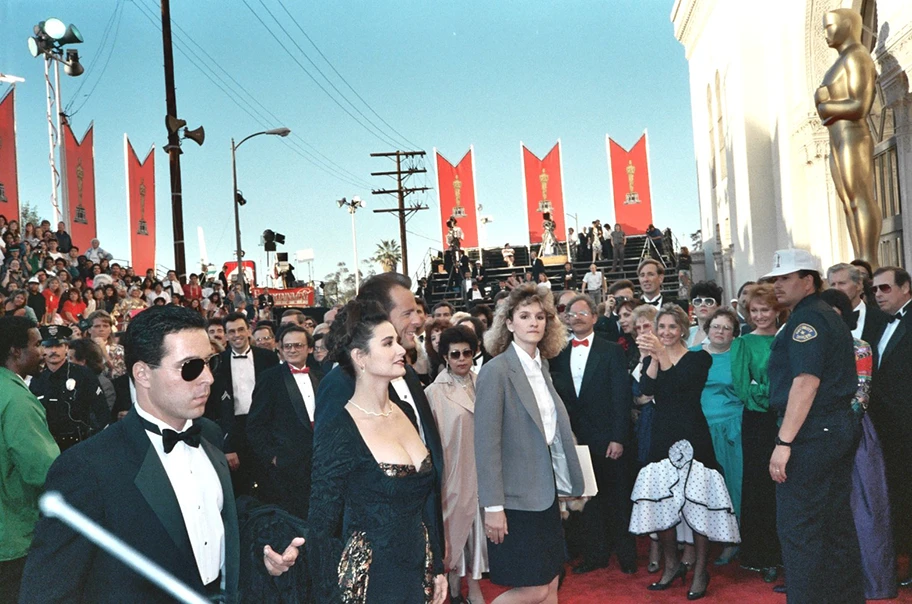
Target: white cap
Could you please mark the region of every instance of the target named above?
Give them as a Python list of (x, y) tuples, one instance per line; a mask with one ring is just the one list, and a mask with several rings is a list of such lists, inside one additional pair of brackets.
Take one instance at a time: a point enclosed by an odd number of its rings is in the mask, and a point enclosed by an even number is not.
[(780, 276), (803, 270), (815, 271), (819, 272), (817, 259), (807, 250), (794, 248), (790, 248), (776, 251), (773, 258), (772, 271), (762, 277), (767, 278)]

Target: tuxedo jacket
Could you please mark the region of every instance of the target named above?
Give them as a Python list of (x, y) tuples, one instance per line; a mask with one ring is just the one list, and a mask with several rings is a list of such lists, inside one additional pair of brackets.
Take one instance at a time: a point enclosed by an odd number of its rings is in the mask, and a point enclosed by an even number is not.
[[(865, 303), (866, 305), (865, 323), (863, 327), (861, 339), (870, 344), (878, 342), (890, 318), (885, 312), (881, 311), (877, 305)], [(874, 351), (876, 355), (876, 344)]]
[[(234, 408), (234, 394), (231, 364), (232, 351), (230, 347), (220, 354), (219, 368), (210, 392), (210, 396), (207, 402), (206, 417), (212, 419), (218, 423), (225, 435), (225, 452), (237, 452), (247, 440), (241, 425), (236, 426)], [(253, 354), (254, 364), (254, 374), (257, 381), (265, 370), (278, 365), (279, 361), (277, 354), (273, 351), (256, 347), (251, 347), (249, 352)]]
[(592, 339), (579, 394), (577, 395), (571, 372), (572, 345), (568, 345), (559, 355), (550, 361), (550, 369), (554, 386), (567, 408), (572, 428), (580, 444), (588, 445), (593, 456), (604, 457), (611, 441), (626, 446), (629, 439), (630, 411), (632, 400), (631, 382), (627, 373), (627, 362), (625, 353), (619, 345), (605, 340), (597, 335)]
[[(124, 419), (113, 424), (99, 434), (69, 449), (56, 460), (49, 470), (45, 487), (47, 491), (59, 491), (68, 503), (159, 565), (191, 588), (205, 593), (178, 501), (164, 467), (135, 411), (131, 411)], [(20, 597), (21, 604), (62, 602), (121, 603), (171, 603), (173, 598), (57, 520), (42, 516), (38, 522), (24, 572)], [(202, 429), (201, 447), (214, 465), (223, 493), (222, 520), (225, 532), (225, 565), (223, 569), (227, 602), (237, 602), (240, 551), (237, 516), (228, 465), (221, 449), (221, 434), (217, 425), (205, 419), (199, 419)]]
[(871, 386), (871, 397), (870, 414), (883, 441), (902, 442), (906, 443), (907, 448), (912, 449), (912, 383), (912, 311), (907, 311), (894, 332), (881, 358), (878, 354), (879, 340), (871, 343), (874, 355), (874, 370)]

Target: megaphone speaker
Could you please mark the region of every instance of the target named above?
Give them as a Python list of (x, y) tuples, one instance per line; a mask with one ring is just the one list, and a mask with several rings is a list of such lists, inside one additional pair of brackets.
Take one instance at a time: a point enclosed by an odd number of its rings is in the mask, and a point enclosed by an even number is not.
[(170, 133), (175, 133), (181, 128), (186, 126), (186, 120), (180, 119), (170, 115), (166, 116), (166, 127)]
[(67, 28), (64, 35), (56, 41), (62, 46), (68, 44), (81, 43), (85, 42), (83, 36), (75, 26), (71, 24)]
[(203, 126), (200, 127), (194, 130), (185, 129), (184, 136), (186, 138), (192, 140), (201, 146), (203, 143), (205, 138), (205, 134)]

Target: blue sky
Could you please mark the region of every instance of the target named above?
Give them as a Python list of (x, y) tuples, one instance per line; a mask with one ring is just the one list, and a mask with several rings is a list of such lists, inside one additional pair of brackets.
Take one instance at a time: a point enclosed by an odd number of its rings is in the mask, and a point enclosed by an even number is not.
[[(648, 127), (655, 223), (673, 228), (683, 242), (699, 226), (687, 66), (683, 48), (673, 37), (669, 2), (659, 0), (539, 2), (304, 2), (300, 0), (172, 0), (178, 113), (192, 128), (204, 124), (207, 138), (202, 148), (187, 140), (181, 158), (187, 266), (193, 271), (200, 256), (196, 226), (203, 226), (210, 262), (219, 265), (234, 254), (230, 141), (267, 128), (287, 125), (294, 133), (287, 139), (259, 136), (238, 150), (239, 186), (249, 203), (240, 209), (243, 243), (248, 259), (266, 260), (258, 238), (267, 227), (287, 235), (285, 250), (315, 249), (314, 277), (321, 278), (340, 261), (352, 262), (350, 219), (333, 201), (359, 194), (369, 205), (357, 215), (360, 257), (370, 256), (381, 239), (398, 239), (398, 224), (393, 216), (369, 211), (394, 205), (393, 197), (371, 195), (371, 189), (390, 188), (392, 180), (369, 176), (371, 171), (392, 170), (392, 163), (368, 155), (413, 146), (428, 151), (427, 176), (414, 177), (412, 184), (435, 186), (431, 150), (435, 147), (454, 162), (475, 144), (477, 199), (494, 219), (485, 236), (489, 243), (525, 243), (520, 140), (541, 157), (561, 138), (566, 209), (584, 221), (613, 219), (604, 134), (629, 148)], [(78, 137), (94, 120), (99, 237), (118, 258), (128, 254), (123, 141), (125, 131), (140, 155), (156, 144), (158, 263), (173, 265), (168, 161), (161, 147), (166, 143), (161, 34), (152, 23), (158, 15), (156, 0), (3, 0), (0, 4), (0, 71), (26, 78), (16, 89), (20, 195), (52, 218), (42, 61), (31, 57), (25, 44), (34, 24), (52, 16), (77, 25), (86, 39), (78, 48), (87, 72), (79, 78), (62, 77), (63, 104), (77, 110), (70, 120)], [(430, 247), (438, 247), (436, 192), (411, 197), (430, 206), (408, 222), (410, 267), (413, 277)], [(363, 125), (345, 113), (295, 62), (295, 58)], [(319, 49), (319, 53), (284, 12), (282, 3)], [(343, 95), (336, 93), (305, 58), (313, 61)], [(293, 43), (267, 13), (267, 7), (290, 33)], [(199, 65), (230, 94), (223, 92), (192, 63)], [(256, 17), (265, 21), (282, 43), (277, 42)]]

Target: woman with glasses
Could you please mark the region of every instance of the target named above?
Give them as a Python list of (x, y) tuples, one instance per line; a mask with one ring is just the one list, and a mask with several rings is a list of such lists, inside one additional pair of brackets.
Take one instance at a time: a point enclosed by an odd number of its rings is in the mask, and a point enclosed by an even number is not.
[[(707, 320), (708, 338), (701, 346), (690, 347), (693, 351), (704, 350), (712, 355), (712, 364), (701, 397), (702, 410), (708, 424), (716, 458), (722, 469), (735, 514), (740, 519), (740, 511), (743, 467), (742, 440), (742, 416), (744, 404), (735, 391), (732, 375), (732, 359), (731, 348), (733, 340), (740, 335), (740, 323), (734, 311), (726, 307), (716, 309)], [(729, 564), (738, 553), (737, 545), (728, 543), (714, 564), (719, 565)]]
[[(443, 477), (441, 495), (446, 543), (444, 564), (449, 573), (450, 601), (454, 604), (484, 604), (478, 581), (489, 570), (482, 512), (479, 506), (474, 445), (475, 375), (473, 371), (473, 359), (478, 350), (479, 341), (470, 325), (458, 325), (443, 331), (440, 337), (439, 350), (446, 363), (446, 368), (425, 391), (440, 434), (443, 448), (445, 473)], [(461, 595), (461, 577), (467, 577), (469, 596), (466, 600)]]
[(651, 591), (667, 590), (679, 577), (684, 584), (689, 567), (677, 559), (677, 541), (695, 544), (694, 576), (687, 596), (691, 601), (705, 596), (710, 578), (706, 568), (709, 540), (731, 544), (740, 541), (737, 523), (723, 478), (719, 472), (708, 425), (700, 401), (713, 358), (705, 351), (689, 351), (685, 344), (689, 323), (686, 313), (675, 304), (665, 304), (657, 314), (655, 332), (638, 336), (637, 345), (646, 354), (639, 386), (642, 394), (654, 396), (655, 406), (648, 464), (639, 472), (632, 496), (634, 503), (629, 530), (635, 534), (658, 533), (664, 561), (664, 570), (661, 580), (648, 586)]
[(721, 306), (723, 290), (714, 281), (700, 281), (692, 286), (690, 299), (694, 317), (697, 324), (689, 328), (689, 334), (687, 338), (687, 347), (700, 345), (708, 338), (707, 321), (710, 315)]
[(558, 576), (565, 560), (565, 547), (557, 494), (576, 497), (582, 494), (583, 480), (568, 414), (552, 383), (546, 359), (555, 357), (567, 344), (566, 329), (557, 317), (551, 294), (531, 284), (515, 288), (496, 311), (493, 324), (485, 335), (486, 348), (495, 357), (483, 366), (477, 381), (475, 413), (475, 451), (480, 504), (485, 508), (484, 518), (491, 582), (513, 588), (494, 599), (494, 604), (513, 602), (557, 602)]

